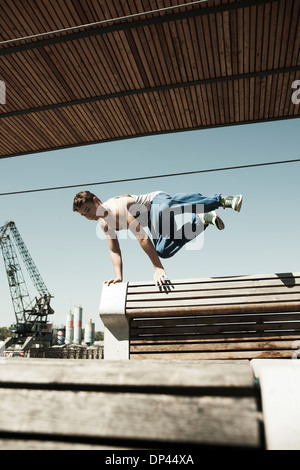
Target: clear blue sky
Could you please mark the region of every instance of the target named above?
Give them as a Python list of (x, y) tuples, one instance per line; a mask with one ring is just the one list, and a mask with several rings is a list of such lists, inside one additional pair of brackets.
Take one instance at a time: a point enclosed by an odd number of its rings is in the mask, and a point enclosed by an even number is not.
[[(278, 122), (246, 125), (140, 138), (55, 151), (0, 160), (0, 193), (4, 192), (78, 184), (79, 188), (0, 197), (0, 226), (12, 219), (17, 226), (49, 290), (54, 297), (52, 303), (55, 313), (50, 319), (54, 324), (65, 323), (66, 314), (79, 304), (83, 307), (83, 322), (91, 318), (96, 322), (96, 330), (102, 329), (98, 309), (103, 281), (114, 275), (106, 243), (96, 236), (96, 223), (87, 220), (72, 211), (73, 197), (79, 191), (85, 189), (84, 183), (239, 165), (299, 158), (299, 119)], [(171, 194), (188, 191), (209, 195), (216, 193), (245, 195), (241, 213), (220, 209), (220, 214), (227, 228), (221, 232), (210, 226), (205, 233), (202, 249), (182, 249), (175, 257), (163, 261), (169, 279), (193, 278), (300, 271), (300, 219), (299, 215), (300, 199), (299, 183), (300, 163), (173, 177), (151, 180), (88, 187), (104, 201), (115, 195), (130, 193), (139, 194), (161, 189)], [(136, 241), (129, 238), (120, 240), (124, 264), (124, 281), (153, 280), (153, 266)], [(15, 319), (2, 258), (0, 264), (0, 326), (9, 326)], [(32, 296), (36, 294), (29, 280), (27, 286)]]

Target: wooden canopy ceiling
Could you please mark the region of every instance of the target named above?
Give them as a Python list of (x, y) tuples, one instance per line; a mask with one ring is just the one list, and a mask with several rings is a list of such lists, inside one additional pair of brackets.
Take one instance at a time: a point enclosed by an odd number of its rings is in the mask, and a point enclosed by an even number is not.
[[(0, 158), (48, 150), (154, 134), (299, 117), (300, 106), (292, 102), (292, 83), (300, 78), (299, 0), (221, 0), (196, 2), (192, 5), (179, 7), (185, 0), (79, 0), (13, 0), (1, 0), (0, 16), (0, 79), (6, 88), (6, 103), (0, 106)], [(10, 42), (8, 40), (87, 24), (102, 21), (97, 25)]]

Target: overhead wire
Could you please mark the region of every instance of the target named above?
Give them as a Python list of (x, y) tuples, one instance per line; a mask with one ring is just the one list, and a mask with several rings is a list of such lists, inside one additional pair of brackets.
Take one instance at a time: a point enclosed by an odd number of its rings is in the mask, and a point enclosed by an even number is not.
[(87, 187), (99, 185), (113, 184), (120, 183), (138, 181), (146, 180), (189, 175), (213, 172), (235, 170), (266, 166), (283, 164), (294, 163), (300, 162), (300, 158), (290, 160), (276, 161), (243, 165), (225, 167), (208, 169), (190, 171), (174, 173), (136, 177), (126, 178), (111, 180), (89, 183), (70, 185), (51, 187), (32, 189), (25, 190), (0, 193), (0, 196), (7, 196), (30, 193), (50, 191), (83, 187)]

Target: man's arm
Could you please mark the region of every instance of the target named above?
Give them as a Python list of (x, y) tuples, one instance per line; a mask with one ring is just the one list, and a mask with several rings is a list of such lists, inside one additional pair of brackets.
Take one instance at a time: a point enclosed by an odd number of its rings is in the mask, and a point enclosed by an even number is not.
[(152, 242), (147, 234), (134, 217), (133, 217), (128, 210), (127, 221), (129, 230), (135, 235), (140, 245), (144, 251), (150, 259), (155, 269), (154, 280), (156, 285), (162, 285), (166, 277), (166, 273), (164, 268), (159, 258), (154, 246)]
[(115, 231), (110, 228), (105, 221), (101, 220), (100, 225), (104, 232), (106, 236), (108, 243), (110, 254), (114, 269), (115, 273), (115, 277), (105, 281), (104, 283), (109, 285), (112, 283), (122, 282), (123, 278), (123, 269), (121, 252), (120, 247), (117, 236)]

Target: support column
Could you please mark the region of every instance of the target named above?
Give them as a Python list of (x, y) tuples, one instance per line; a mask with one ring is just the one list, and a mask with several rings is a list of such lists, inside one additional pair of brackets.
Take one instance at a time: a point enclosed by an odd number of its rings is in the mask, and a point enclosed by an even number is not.
[(104, 359), (116, 360), (125, 359), (129, 359), (129, 322), (125, 314), (125, 309), (127, 289), (127, 283), (119, 283), (109, 285), (103, 284), (99, 310), (100, 317), (104, 325)]

